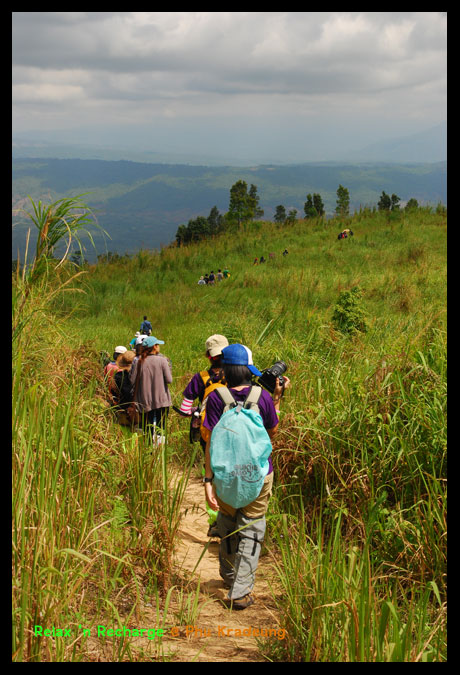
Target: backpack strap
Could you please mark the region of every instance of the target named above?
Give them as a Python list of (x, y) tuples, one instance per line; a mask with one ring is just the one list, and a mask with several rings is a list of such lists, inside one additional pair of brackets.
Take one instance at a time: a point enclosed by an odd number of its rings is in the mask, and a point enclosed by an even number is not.
[(237, 403), (237, 402), (228, 388), (224, 386), (213, 390), (217, 392), (221, 399), (224, 404), (224, 408), (223, 412), (225, 412), (231, 408), (234, 408), (241, 404)]
[(262, 393), (262, 390), (260, 386), (252, 386), (243, 404), (244, 408), (249, 409), (253, 409), (259, 412), (259, 408), (258, 404)]

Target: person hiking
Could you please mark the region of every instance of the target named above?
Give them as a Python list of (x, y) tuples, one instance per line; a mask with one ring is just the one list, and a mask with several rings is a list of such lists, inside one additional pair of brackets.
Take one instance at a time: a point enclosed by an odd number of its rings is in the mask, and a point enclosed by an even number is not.
[[(192, 416), (196, 409), (192, 405), (197, 398), (201, 407), (206, 390), (210, 385), (223, 381), (223, 374), (221, 362), (222, 350), (229, 345), (228, 339), (224, 336), (219, 334), (215, 334), (207, 338), (205, 345), (205, 355), (209, 360), (210, 368), (195, 373), (187, 385), (183, 392), (183, 399), (179, 410), (182, 415)], [(201, 434), (199, 440), (204, 453), (206, 445), (205, 440)], [(205, 432), (203, 435), (208, 436)]]
[(110, 391), (111, 384), (112, 378), (116, 371), (118, 370), (117, 359), (119, 355), (125, 353), (128, 349), (125, 347), (120, 345), (115, 347), (112, 359), (104, 368), (104, 376), (106, 384)]
[(224, 279), (226, 279), (230, 277), (230, 273), (227, 267), (225, 267), (223, 271), (223, 275)]
[[(142, 429), (149, 434), (153, 440), (155, 427), (159, 427), (164, 432), (167, 417), (171, 403), (171, 395), (167, 386), (173, 382), (172, 372), (169, 360), (164, 355), (160, 354), (160, 345), (165, 343), (153, 336), (148, 336), (143, 341), (139, 358), (133, 362), (130, 372), (130, 377), (134, 390), (134, 401), (139, 414)], [(160, 438), (161, 442), (164, 437), (162, 432)]]
[(211, 271), (209, 275), (208, 285), (214, 285), (215, 281), (215, 276), (214, 271)]
[[(270, 455), (272, 450), (271, 441), (277, 431), (280, 400), (285, 387), (290, 385), (289, 378), (285, 378), (285, 384), (282, 388), (277, 377), (272, 399), (269, 393), (261, 388), (252, 384), (253, 375), (260, 376), (261, 372), (254, 366), (250, 348), (240, 344), (232, 344), (222, 350), (222, 363), (228, 389), (234, 402), (245, 406), (247, 397), (258, 397), (256, 419), (262, 418), (258, 428), (260, 434), (265, 433), (268, 445), (264, 447), (269, 466), (265, 466), (266, 475), (258, 481), (261, 485), (260, 491), (253, 501), (242, 507), (235, 507), (224, 501), (219, 495), (220, 487), (214, 483), (213, 456), (219, 448), (214, 441), (226, 433), (227, 419), (228, 412), (224, 412), (226, 406), (223, 399), (224, 388), (211, 392), (207, 399), (206, 417), (204, 423), (211, 433), (206, 445), (204, 486), (206, 499), (211, 508), (218, 511), (216, 526), (220, 533), (221, 539), (219, 554), (219, 573), (228, 589), (228, 595), (224, 603), (230, 609), (242, 610), (253, 604), (254, 600), (251, 594), (255, 583), (255, 574), (266, 527), (265, 515), (272, 490), (273, 480), (273, 466)], [(250, 466), (236, 464), (233, 469), (243, 471)], [(231, 428), (228, 432), (229, 441), (224, 446), (231, 448)], [(236, 444), (240, 434), (232, 434)], [(225, 421), (221, 426), (219, 422), (224, 414)], [(259, 429), (262, 422), (264, 429)]]
[(138, 331), (137, 330), (134, 337), (129, 343), (130, 348), (134, 350), (135, 348), (137, 338), (142, 334)]
[[(221, 365), (222, 349), (229, 344), (226, 336), (215, 334), (207, 338), (205, 345), (205, 355), (209, 359), (210, 365), (208, 369), (195, 373), (187, 385), (183, 393), (183, 399), (179, 410), (180, 414), (191, 416), (200, 411), (208, 391), (212, 390), (213, 386), (225, 382)], [(196, 418), (196, 430), (198, 438), (204, 454), (206, 446), (206, 442), (205, 437), (209, 435), (209, 431), (202, 426), (205, 415), (205, 410), (204, 413), (192, 420), (190, 439), (192, 440), (193, 426)], [(209, 525), (207, 536), (218, 536), (218, 532), (215, 526), (217, 515), (214, 510), (207, 509), (209, 518)], [(193, 403), (198, 398), (199, 406), (193, 406)]]
[(144, 319), (140, 327), (140, 333), (145, 335), (150, 336), (152, 332), (152, 326), (151, 322), (147, 319), (147, 316), (144, 316)]
[(118, 422), (124, 425), (130, 425), (130, 420), (127, 411), (133, 400), (133, 387), (129, 376), (129, 372), (135, 355), (134, 351), (128, 350), (117, 358), (118, 371), (113, 375), (111, 389), (113, 396), (113, 403)]

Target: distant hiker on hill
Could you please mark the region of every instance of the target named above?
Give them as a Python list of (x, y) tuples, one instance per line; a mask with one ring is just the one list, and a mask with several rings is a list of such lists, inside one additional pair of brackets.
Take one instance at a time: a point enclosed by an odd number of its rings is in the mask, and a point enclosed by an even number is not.
[(209, 277), (207, 273), (206, 273), (204, 277), (204, 280), (206, 284), (209, 284)]
[(133, 396), (140, 418), (140, 422), (143, 429), (153, 439), (156, 427), (161, 429), (160, 438), (163, 442), (167, 417), (171, 403), (171, 398), (168, 385), (172, 383), (172, 373), (169, 360), (160, 353), (160, 345), (165, 343), (153, 336), (149, 336), (143, 339), (141, 353), (138, 359), (134, 362), (130, 372), (130, 379), (135, 391)]
[(140, 327), (140, 333), (144, 334), (148, 336), (151, 334), (152, 330), (152, 326), (151, 322), (147, 320), (147, 316), (144, 316), (144, 319)]
[(223, 273), (223, 275), (225, 279), (229, 277), (230, 275), (229, 270), (226, 268), (224, 268)]
[(209, 275), (208, 285), (214, 285), (215, 281), (215, 276), (213, 271), (211, 271)]
[(343, 239), (348, 237), (349, 236), (353, 236), (353, 231), (352, 233), (351, 229), (347, 228), (348, 229), (344, 229), (338, 236), (338, 239)]
[(254, 260), (253, 264), (256, 265), (258, 265), (258, 261), (259, 263), (257, 256)]
[(282, 255), (284, 256), (288, 255), (288, 250), (286, 249), (284, 250)]
[[(207, 502), (211, 508), (218, 511), (216, 527), (220, 533), (219, 567), (220, 575), (229, 588), (226, 604), (228, 608), (243, 610), (254, 603), (251, 593), (254, 587), (255, 575), (266, 527), (265, 515), (273, 486), (273, 467), (270, 456), (272, 450), (271, 441), (278, 428), (279, 405), (283, 390), (277, 377), (272, 399), (268, 392), (257, 386), (252, 386), (251, 378), (262, 374), (253, 366), (251, 350), (240, 344), (232, 344), (222, 350), (222, 365), (228, 386), (215, 389), (207, 397), (205, 425), (211, 435), (206, 445), (204, 488)], [(259, 491), (255, 498), (244, 506), (238, 506), (241, 495)], [(254, 410), (245, 409), (249, 396)], [(227, 494), (225, 502), (221, 494)], [(250, 437), (258, 442), (247, 441)]]
[(221, 270), (222, 269), (219, 269), (217, 275), (217, 281), (219, 282), (223, 280), (223, 274)]
[(198, 282), (198, 285), (206, 285), (206, 280), (205, 282), (204, 276), (201, 276)]
[(265, 263), (266, 260), (265, 260), (264, 256), (261, 256), (260, 261), (260, 263)]

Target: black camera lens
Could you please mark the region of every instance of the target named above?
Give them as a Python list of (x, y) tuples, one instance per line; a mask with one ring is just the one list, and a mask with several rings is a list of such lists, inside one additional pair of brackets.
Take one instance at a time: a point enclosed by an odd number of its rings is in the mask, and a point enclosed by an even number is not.
[(284, 379), (282, 375), (287, 369), (287, 365), (283, 361), (279, 361), (272, 366), (268, 369), (264, 371), (258, 380), (258, 384), (259, 384), (266, 389), (271, 393), (273, 393), (276, 386), (276, 378), (279, 378), (279, 384), (284, 387)]
[(287, 365), (282, 361), (277, 361), (270, 369), (270, 370), (275, 377), (278, 377), (282, 375), (287, 369)]

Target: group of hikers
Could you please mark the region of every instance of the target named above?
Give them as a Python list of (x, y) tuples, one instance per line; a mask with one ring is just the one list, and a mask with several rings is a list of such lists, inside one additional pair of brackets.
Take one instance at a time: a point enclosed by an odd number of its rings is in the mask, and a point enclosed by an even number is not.
[[(266, 527), (265, 517), (273, 485), (272, 440), (277, 431), (281, 397), (291, 381), (286, 377), (276, 377), (269, 391), (254, 382), (254, 377), (261, 377), (263, 373), (254, 366), (251, 349), (241, 344), (230, 344), (225, 335), (213, 334), (205, 342), (205, 355), (209, 367), (195, 373), (183, 391), (180, 408), (172, 406), (177, 413), (190, 419), (190, 441), (199, 441), (204, 455), (203, 483), (208, 512), (214, 516), (207, 535), (220, 538), (219, 571), (228, 594), (223, 602), (229, 609), (244, 609), (254, 604), (253, 591), (255, 576)], [(110, 400), (120, 422), (144, 431), (154, 443), (162, 443), (169, 411), (172, 404), (169, 386), (173, 381), (171, 361), (159, 351), (164, 342), (151, 335), (152, 327), (145, 316), (141, 329), (130, 344), (131, 350), (124, 346), (115, 347), (112, 360), (104, 367)]]
[[(266, 258), (262, 255), (260, 259), (256, 257), (254, 260), (253, 264), (256, 265), (261, 263), (262, 264), (266, 262)], [(285, 248), (282, 254), (284, 258), (289, 253), (287, 249)], [(273, 258), (275, 257), (275, 253), (269, 253), (269, 259)]]
[(213, 270), (208, 274), (202, 275), (198, 281), (198, 285), (203, 285), (207, 284), (210, 285), (214, 285), (216, 281), (219, 282), (230, 277), (230, 272), (226, 267), (224, 270), (218, 269), (217, 275)]

